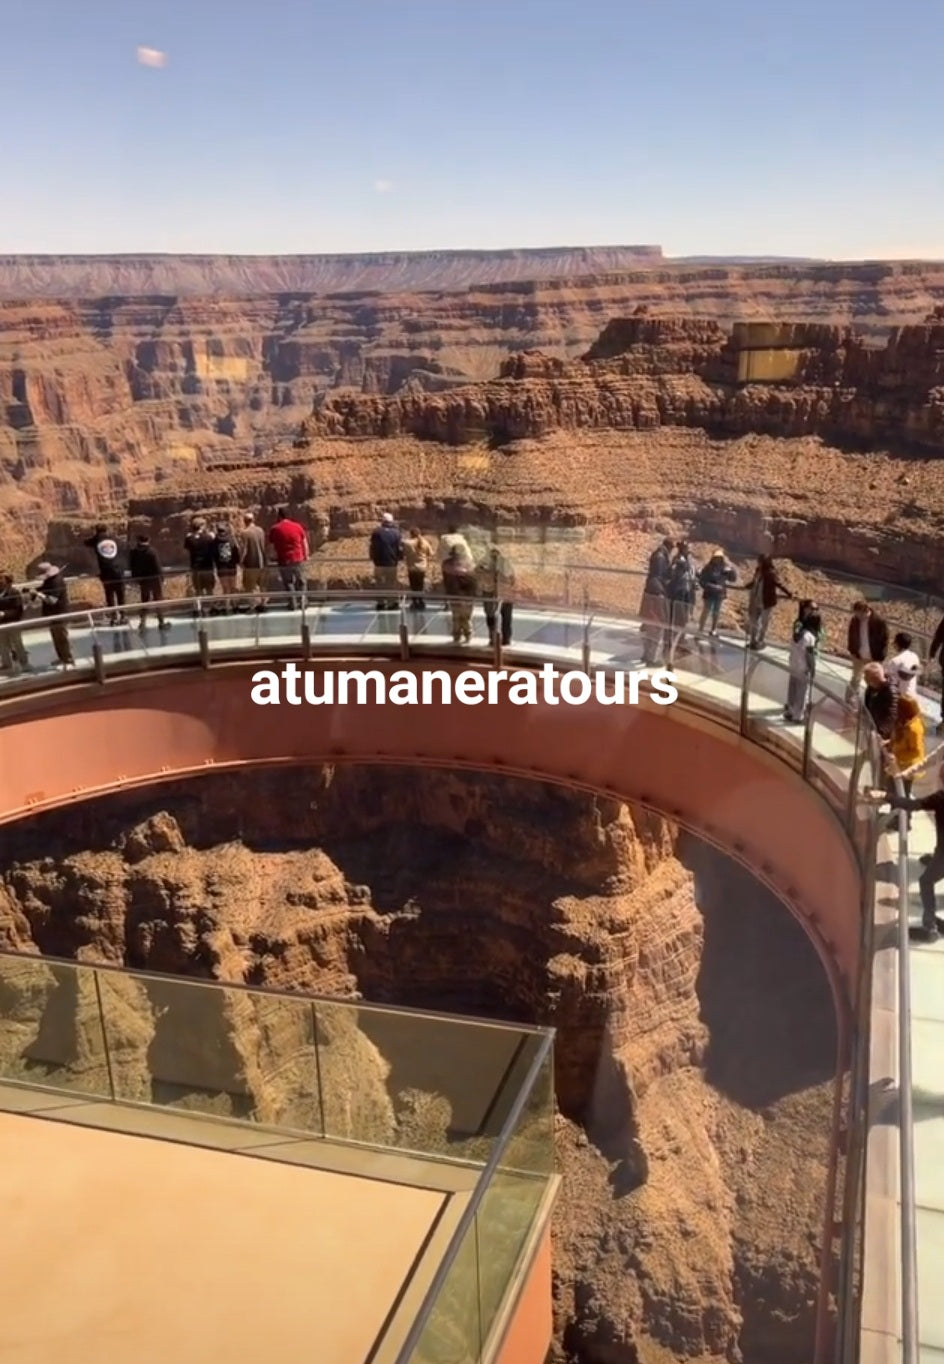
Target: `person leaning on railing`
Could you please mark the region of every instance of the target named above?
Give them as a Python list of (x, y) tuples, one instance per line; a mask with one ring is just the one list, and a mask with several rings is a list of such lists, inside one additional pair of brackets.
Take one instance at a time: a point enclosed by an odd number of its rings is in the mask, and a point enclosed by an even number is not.
[(0, 578), (0, 627), (7, 627), (0, 629), (0, 670), (8, 671), (14, 674), (29, 667), (29, 659), (20, 628), (16, 628), (23, 618), (25, 607), (22, 593), (16, 586), (10, 573), (1, 573)]
[(161, 563), (156, 552), (151, 544), (148, 536), (139, 534), (134, 545), (129, 552), (129, 567), (132, 580), (138, 587), (141, 605), (139, 624), (142, 629), (147, 627), (148, 604), (154, 604), (159, 629), (163, 631), (170, 628), (159, 603), (163, 600), (163, 576)]
[[(929, 942), (937, 941), (944, 924), (937, 913), (936, 886), (944, 877), (944, 765), (938, 771), (939, 788), (929, 795), (921, 797), (890, 795), (885, 790), (871, 789), (865, 793), (866, 799), (877, 805), (888, 804), (892, 810), (924, 811), (932, 814), (935, 822), (936, 840), (934, 851), (921, 859), (924, 865), (918, 881), (922, 907), (922, 936)], [(927, 766), (932, 754), (925, 762), (899, 775), (913, 778), (919, 767)]]
[(933, 636), (928, 651), (927, 661), (929, 665), (937, 659), (941, 670), (941, 708), (939, 732), (944, 731), (944, 616), (942, 616)]
[(41, 616), (47, 621), (53, 645), (59, 664), (63, 669), (75, 666), (68, 629), (64, 622), (56, 618), (66, 615), (69, 610), (68, 589), (63, 572), (47, 561), (38, 565), (37, 570), (39, 585), (33, 594), (41, 604)]

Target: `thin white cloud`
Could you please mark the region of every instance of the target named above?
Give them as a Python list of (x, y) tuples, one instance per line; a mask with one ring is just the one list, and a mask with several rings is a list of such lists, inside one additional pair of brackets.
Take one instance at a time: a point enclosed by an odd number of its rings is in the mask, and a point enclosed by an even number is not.
[(381, 194), (387, 194), (392, 192), (395, 188), (393, 180), (382, 178), (378, 178), (373, 183), (373, 187), (376, 193)]
[(137, 60), (139, 64), (149, 67), (156, 68), (163, 68), (167, 62), (167, 54), (160, 50), (145, 46), (138, 46), (136, 50)]

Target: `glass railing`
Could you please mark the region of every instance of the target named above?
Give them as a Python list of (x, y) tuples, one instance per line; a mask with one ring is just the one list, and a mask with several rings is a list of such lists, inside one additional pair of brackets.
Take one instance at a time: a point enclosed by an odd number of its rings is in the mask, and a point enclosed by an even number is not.
[[(579, 546), (563, 539), (540, 550), (528, 542), (511, 539), (506, 543), (499, 537), (503, 549), (513, 558), (516, 577), (514, 594), (521, 603), (554, 604), (563, 609), (587, 610), (603, 616), (636, 617), (639, 612), (645, 579), (644, 571), (579, 561)], [(900, 629), (912, 635), (916, 650), (924, 656), (944, 612), (944, 599), (875, 580), (833, 573), (836, 583), (845, 582), (885, 615), (891, 640)], [(318, 551), (304, 567), (310, 600), (326, 593), (371, 592), (372, 569), (365, 556), (335, 556)], [(816, 596), (824, 624), (823, 654), (844, 658), (850, 603), (830, 594), (828, 588)], [(718, 622), (723, 633), (743, 633), (748, 598), (743, 583), (728, 589)], [(96, 610), (102, 602), (101, 583), (93, 576), (70, 577), (71, 598), (85, 610)], [(191, 581), (187, 570), (175, 565), (164, 572), (164, 592), (179, 605), (191, 595)], [(791, 602), (784, 602), (772, 615), (769, 637), (772, 644), (790, 643), (794, 613)], [(268, 570), (267, 595), (274, 600), (282, 593), (276, 569)], [(134, 583), (127, 581), (128, 615), (136, 615)], [(932, 682), (941, 675), (936, 662), (925, 681)], [(430, 570), (430, 583), (439, 584), (438, 564)], [(696, 626), (701, 613), (701, 590), (693, 615)], [(204, 600), (206, 604), (220, 606), (219, 597)]]
[[(270, 593), (266, 611), (251, 610), (243, 593), (230, 598), (184, 600), (166, 605), (164, 631), (154, 618), (142, 629), (129, 609), (130, 626), (113, 624), (110, 611), (96, 610), (62, 618), (74, 666), (56, 667), (53, 641), (41, 625), (22, 631), (33, 669), (8, 675), (0, 683), (0, 696), (26, 694), (75, 681), (95, 681), (184, 664), (203, 666), (264, 656), (265, 660), (380, 652), (402, 657), (444, 652), (473, 661), (483, 657), (509, 667), (550, 658), (562, 666), (634, 673), (643, 668), (647, 634), (627, 601), (620, 616), (591, 605), (565, 605), (552, 600), (560, 585), (556, 568), (546, 578), (534, 577), (532, 598), (496, 601), (493, 610), (482, 596), (448, 599), (434, 592), (424, 592), (424, 610), (414, 609), (410, 596), (395, 590), (381, 610), (376, 588), (311, 591), (294, 608), (284, 593)], [(859, 707), (845, 703), (847, 670), (839, 659), (821, 654), (802, 723), (785, 717), (792, 683), (785, 650), (774, 643), (759, 652), (746, 649), (743, 635), (724, 632), (711, 636), (699, 631), (697, 618), (683, 631), (657, 630), (657, 657), (669, 656), (681, 682), (680, 699), (685, 705), (703, 709), (792, 764), (837, 809), (852, 832), (861, 812), (861, 756), (866, 737)], [(506, 647), (488, 637), (490, 613), (500, 636), (503, 623), (512, 636)], [(614, 572), (604, 576), (624, 591), (641, 578)], [(0, 638), (11, 629), (0, 626)]]
[(476, 1185), (399, 1357), (400, 1364), (439, 1364), (446, 1357), (476, 1362), (496, 1326), (533, 1237), (554, 1176), (553, 1033), (546, 1030), (77, 963), (0, 951), (0, 1080), (85, 1098), (251, 1127), (302, 1139), (315, 1138), (465, 1165), (477, 1171)]

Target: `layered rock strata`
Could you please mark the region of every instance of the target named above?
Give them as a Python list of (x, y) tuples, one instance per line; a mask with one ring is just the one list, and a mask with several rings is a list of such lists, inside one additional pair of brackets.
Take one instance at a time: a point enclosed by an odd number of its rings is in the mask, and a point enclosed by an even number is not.
[[(747, 876), (645, 810), (528, 783), (403, 769), (355, 768), (210, 777), (36, 818), (7, 830), (0, 896), (1, 940), (23, 949), (170, 973), (526, 1020), (557, 1027), (557, 1155), (565, 1181), (555, 1226), (556, 1359), (598, 1364), (672, 1357), (799, 1361), (809, 1357), (824, 1193), (835, 1033), (828, 990), (812, 948), (794, 922)], [(221, 1110), (296, 1114), (304, 1096), (294, 1066), (279, 1070), (278, 1057), (303, 1058), (308, 1040), (290, 1020), (266, 1017), (231, 991), (212, 1014), (195, 1015), (195, 1074), (212, 1040)], [(362, 1027), (321, 1039), (335, 1058), (332, 1091), (352, 1096), (353, 1076), (367, 1112), (350, 1112), (350, 1123), (375, 1123), (381, 1139), (398, 1141), (419, 1121), (426, 1140), (449, 1125), (416, 1052), (395, 1055)], [(95, 1068), (83, 1003), (36, 958), (1, 977), (18, 1026), (2, 1034), (3, 1064), (27, 1074), (44, 1032), (71, 1039), (73, 1063)], [(142, 991), (120, 983), (114, 1003), (123, 1084), (180, 1102), (160, 1064), (161, 982)]]

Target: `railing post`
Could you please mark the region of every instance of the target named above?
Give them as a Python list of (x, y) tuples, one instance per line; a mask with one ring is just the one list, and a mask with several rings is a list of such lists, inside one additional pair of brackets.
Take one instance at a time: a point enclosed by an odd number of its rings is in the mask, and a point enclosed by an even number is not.
[(303, 608), (301, 620), (301, 632), (302, 654), (303, 662), (307, 664), (311, 659), (312, 650), (311, 641), (311, 633), (305, 610)]
[(494, 609), (495, 611), (492, 640), (493, 660), (496, 669), (501, 669), (503, 656), (502, 630), (501, 626), (502, 618), (502, 602), (500, 599), (495, 601)]
[(317, 1096), (319, 1117), (322, 1139), (327, 1137), (321, 1067), (320, 1062), (320, 1050), (318, 1036), (318, 1020), (316, 1003), (312, 1002), (311, 1007), (311, 1014), (313, 1034), (313, 1042), (315, 1065), (315, 1080), (317, 1088)]
[(92, 638), (92, 657), (96, 682), (103, 685), (106, 679), (103, 651), (98, 637), (93, 615), (89, 613), (88, 622)]
[(748, 732), (749, 708), (749, 693), (752, 657), (749, 647), (745, 644), (744, 655), (744, 664), (742, 674), (742, 683), (739, 713), (739, 731), (742, 737), (746, 737)]
[(197, 618), (197, 636), (201, 666), (205, 669), (210, 668), (210, 659), (209, 642), (201, 598), (196, 598)]
[(399, 612), (399, 637), (400, 656), (403, 661), (410, 659), (410, 645), (409, 630), (406, 610), (405, 605), (405, 599), (401, 598)]
[(865, 742), (865, 749), (872, 749), (871, 736), (863, 722), (864, 708), (861, 701), (857, 701), (857, 719), (853, 762), (847, 802), (846, 821), (847, 830), (854, 834), (857, 816), (858, 798), (858, 788), (862, 767), (867, 755), (863, 748), (863, 737)]
[(99, 972), (93, 968), (93, 976), (97, 1006), (102, 1034), (104, 1056), (109, 1086), (110, 1095), (112, 1102), (116, 1102), (116, 1089), (108, 1037), (108, 1033), (102, 997)]
[(808, 708), (805, 723), (803, 742), (801, 773), (804, 781), (808, 781), (809, 775), (812, 743), (813, 715), (814, 708), (812, 704)]
[(584, 634), (582, 648), (582, 669), (586, 674), (590, 674), (590, 662), (591, 656), (590, 637), (590, 633), (593, 620), (593, 616), (588, 616), (584, 625)]

